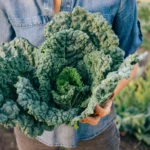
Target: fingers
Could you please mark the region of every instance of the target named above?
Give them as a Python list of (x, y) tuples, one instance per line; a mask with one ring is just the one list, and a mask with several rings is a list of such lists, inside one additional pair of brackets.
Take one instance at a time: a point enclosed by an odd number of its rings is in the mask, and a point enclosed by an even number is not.
[(111, 110), (112, 102), (112, 100), (110, 100), (105, 104), (104, 108), (100, 107), (102, 106), (96, 105), (95, 110), (96, 114), (97, 114), (101, 117), (103, 117), (110, 114)]
[(114, 91), (109, 99), (111, 100), (114, 99), (115, 95)]
[(98, 105), (96, 105), (95, 110), (96, 114), (97, 114), (101, 117), (103, 117), (109, 114), (110, 113), (110, 109), (108, 107), (107, 109), (103, 108)]
[(110, 114), (111, 110), (112, 102), (113, 99), (115, 94), (113, 93), (110, 98), (104, 106), (105, 107), (102, 107), (98, 105), (96, 105), (95, 110), (95, 116), (89, 116), (79, 122), (86, 123), (90, 124), (94, 126), (98, 124), (101, 118), (105, 116)]
[(88, 117), (90, 116), (87, 117), (79, 122), (86, 123), (91, 124), (91, 125), (95, 126), (99, 123), (100, 119), (100, 116)]
[(109, 100), (108, 100), (106, 104), (105, 104), (103, 109), (111, 109), (112, 104), (113, 100), (111, 99)]

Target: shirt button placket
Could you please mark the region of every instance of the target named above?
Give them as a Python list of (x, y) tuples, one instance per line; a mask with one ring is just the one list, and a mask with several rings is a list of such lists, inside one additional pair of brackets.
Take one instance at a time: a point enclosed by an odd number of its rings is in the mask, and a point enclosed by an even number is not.
[(68, 11), (71, 10), (71, 6), (72, 0), (66, 0), (66, 6), (65, 6)]
[(69, 8), (70, 8), (71, 5), (70, 2), (67, 2), (67, 3), (66, 7)]
[(53, 4), (54, 6), (53, 1), (54, 0), (49, 0), (51, 1), (45, 1), (43, 2), (44, 12), (45, 14), (43, 15), (48, 16), (52, 17), (54, 15), (53, 8)]

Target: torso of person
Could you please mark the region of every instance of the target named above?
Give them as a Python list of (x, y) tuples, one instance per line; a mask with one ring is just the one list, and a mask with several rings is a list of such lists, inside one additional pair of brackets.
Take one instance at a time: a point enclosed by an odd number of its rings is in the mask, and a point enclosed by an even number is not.
[[(56, 1), (50, 0), (8, 0), (4, 2), (0, 0), (0, 4), (1, 8), (3, 7), (5, 11), (4, 15), (7, 14), (8, 22), (6, 29), (5, 21), (1, 24), (3, 25), (2, 30), (6, 30), (5, 33), (9, 32), (8, 36), (0, 36), (1, 41), (9, 41), (16, 37), (21, 37), (27, 39), (33, 46), (39, 47), (45, 40), (44, 33), (44, 28), (46, 24), (50, 21), (55, 14), (61, 11), (71, 12), (75, 6), (79, 6), (92, 13), (100, 12), (103, 16), (109, 23), (113, 27), (114, 24), (116, 24), (116, 31), (120, 38), (120, 43), (121, 47), (125, 49), (127, 52), (126, 54), (134, 52), (136, 48), (141, 44), (141, 38), (139, 38), (139, 29), (137, 26), (136, 13), (134, 13), (135, 5), (136, 0), (75, 0), (54, 0)], [(84, 124), (80, 123), (78, 130), (75, 130), (71, 127), (64, 125), (62, 125), (52, 131), (45, 131), (42, 136), (37, 137), (38, 140), (47, 145), (53, 146), (76, 147), (78, 140), (85, 140), (90, 139), (96, 136), (107, 128), (112, 122), (116, 117), (116, 113), (113, 104), (112, 109), (110, 114), (105, 117), (103, 117), (97, 126), (93, 126), (88, 124)], [(116, 23), (116, 15), (119, 11), (123, 11), (122, 12), (117, 19), (121, 19)], [(127, 15), (128, 10), (130, 10), (130, 15)], [(131, 19), (135, 17), (135, 20)], [(128, 22), (128, 24), (125, 23)]]
[[(116, 14), (119, 8), (120, 0), (114, 0), (112, 4), (112, 0), (107, 0), (104, 2), (99, 1), (95, 0), (54, 0), (56, 1), (50, 0), (21, 0), (23, 1), (17, 0), (13, 1), (9, 0), (4, 3), (8, 18), (13, 30), (14, 30), (15, 36), (20, 37), (22, 37), (29, 40), (33, 45), (38, 46), (45, 40), (43, 33), (44, 27), (47, 22), (51, 20), (54, 14), (59, 12), (60, 11), (65, 11), (69, 12), (72, 11), (75, 6), (80, 6), (92, 13), (99, 12), (101, 12), (105, 18), (109, 21), (110, 25), (114, 24), (113, 23), (114, 17)], [(114, 9), (110, 9), (110, 5), (112, 8)]]

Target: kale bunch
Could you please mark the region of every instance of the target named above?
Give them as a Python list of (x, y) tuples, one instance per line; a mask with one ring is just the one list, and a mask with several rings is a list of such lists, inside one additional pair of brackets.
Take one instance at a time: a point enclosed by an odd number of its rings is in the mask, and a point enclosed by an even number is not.
[(55, 15), (51, 21), (47, 23), (44, 33), (46, 38), (45, 42), (38, 48), (31, 45), (27, 40), (20, 38), (16, 38), (12, 41), (8, 43), (4, 43), (0, 45), (0, 124), (6, 127), (12, 127), (16, 126), (20, 128), (22, 132), (30, 137), (35, 137), (42, 134), (46, 130), (52, 130), (59, 125), (64, 124), (74, 126), (78, 125), (79, 120), (84, 119), (85, 117), (94, 113), (94, 109), (97, 104), (104, 105), (111, 95), (119, 81), (123, 78), (129, 78), (131, 69), (133, 69), (133, 65), (138, 61), (137, 55), (130, 55), (128, 58), (124, 59), (124, 51), (119, 48), (119, 41), (108, 22), (103, 17), (100, 13), (90, 13), (79, 7), (77, 7), (71, 12), (61, 12)]

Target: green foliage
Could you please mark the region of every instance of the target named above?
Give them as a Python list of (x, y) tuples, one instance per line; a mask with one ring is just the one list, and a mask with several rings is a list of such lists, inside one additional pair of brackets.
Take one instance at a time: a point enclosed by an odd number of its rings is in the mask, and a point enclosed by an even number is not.
[(115, 100), (115, 104), (117, 109), (118, 116), (119, 114), (118, 121), (120, 127), (120, 130), (123, 130), (131, 133), (135, 135), (139, 140), (143, 140), (144, 141), (148, 144), (150, 145), (150, 95), (149, 97), (150, 89), (150, 67), (148, 67), (145, 72), (145, 73), (144, 77), (140, 77), (130, 83), (129, 86), (124, 89), (118, 96)]
[(84, 119), (85, 117), (94, 113), (94, 109), (97, 104), (102, 105), (108, 100), (119, 81), (123, 78), (129, 78), (130, 74), (130, 71), (138, 60), (136, 55), (132, 55), (125, 59), (124, 58), (124, 52), (119, 47), (119, 41), (108, 22), (107, 22), (100, 13), (92, 14), (77, 6), (72, 12), (61, 12), (55, 15), (51, 22), (48, 23), (45, 28), (46, 41), (38, 48), (36, 48), (30, 44), (26, 39), (16, 38), (9, 43), (4, 43), (0, 45), (0, 123), (6, 127), (10, 127), (17, 126), (27, 135), (31, 137), (35, 137), (42, 134), (44, 130), (52, 130), (56, 127), (62, 124), (65, 124), (77, 127), (79, 120)]
[(71, 67), (67, 67), (63, 69), (63, 70), (58, 76), (56, 80), (56, 91), (52, 91), (51, 94), (52, 92), (53, 99), (55, 103), (61, 105), (59, 106), (65, 108), (63, 109), (68, 109), (72, 108), (77, 107), (81, 104), (84, 99), (85, 99), (87, 92), (90, 92), (90, 87), (86, 86), (84, 87), (83, 83), (81, 79), (81, 77), (77, 70), (77, 69)]
[(141, 46), (143, 48), (147, 50), (149, 50), (150, 48), (149, 40), (150, 38), (150, 14), (149, 16), (150, 12), (150, 3), (139, 3), (138, 6), (138, 14), (141, 24), (141, 25), (143, 36), (144, 41), (143, 42)]
[(83, 87), (83, 83), (81, 79), (81, 77), (77, 70), (75, 68), (69, 67), (65, 67), (67, 68), (64, 68), (62, 72), (58, 75), (56, 82), (57, 89), (60, 94), (66, 94), (69, 88), (70, 90), (71, 86), (79, 87), (79, 88)]

